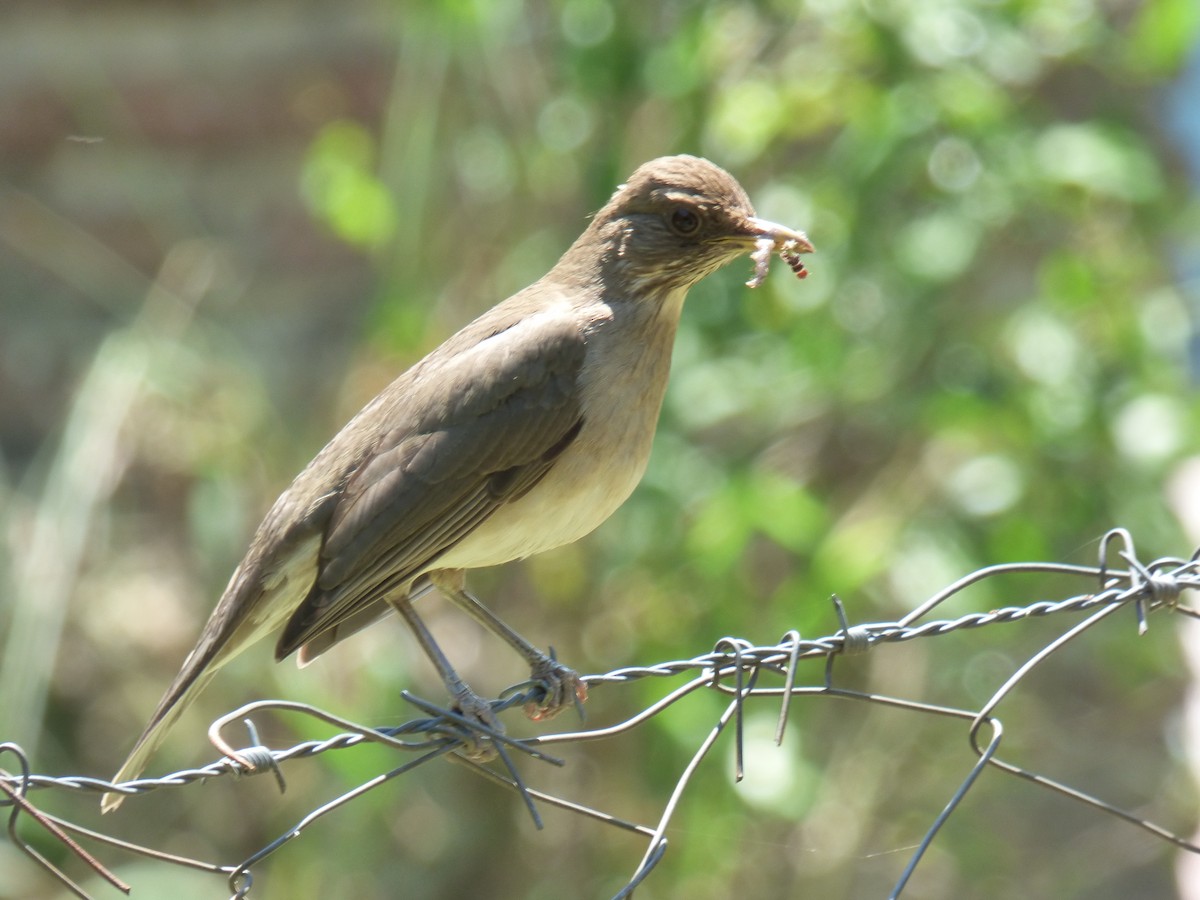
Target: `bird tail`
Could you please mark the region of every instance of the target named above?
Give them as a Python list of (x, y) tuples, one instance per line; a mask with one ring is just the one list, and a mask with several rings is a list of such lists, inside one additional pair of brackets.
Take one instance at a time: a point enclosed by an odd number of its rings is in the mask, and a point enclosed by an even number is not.
[[(210, 681), (225, 660), (219, 659), (190, 659), (161, 700), (155, 712), (124, 763), (112, 779), (113, 783), (120, 783), (136, 779), (143, 771), (151, 755), (155, 752), (182, 714)], [(101, 797), (101, 812), (107, 813), (117, 809), (125, 799), (125, 794), (109, 792)]]
[[(196, 646), (185, 660), (179, 673), (160, 701), (158, 706), (132, 751), (113, 779), (114, 783), (132, 780), (141, 774), (150, 757), (185, 710), (209, 682), (220, 668), (250, 645), (283, 624), (301, 598), (312, 588), (320, 534), (308, 534), (298, 541), (266, 577), (256, 568), (245, 569), (245, 562), (234, 573), (220, 601), (205, 626)], [(123, 801), (125, 795), (111, 792), (102, 795), (101, 812), (116, 810)]]

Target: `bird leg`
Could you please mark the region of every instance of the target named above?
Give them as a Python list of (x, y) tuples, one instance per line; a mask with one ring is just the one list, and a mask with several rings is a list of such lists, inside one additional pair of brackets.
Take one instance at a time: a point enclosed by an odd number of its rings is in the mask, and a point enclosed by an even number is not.
[[(504, 728), (495, 715), (489, 702), (478, 695), (462, 680), (436, 642), (428, 628), (416, 612), (408, 596), (388, 598), (391, 604), (405, 621), (426, 654), (437, 669), (454, 702), (454, 708), (467, 720), (479, 723), (486, 728), (503, 734)], [(486, 762), (496, 757), (496, 749), (489, 739), (472, 730), (462, 754), (475, 762)]]
[(538, 721), (553, 718), (570, 706), (580, 710), (587, 697), (587, 685), (574, 670), (558, 662), (553, 655), (544, 653), (505, 623), (465, 588), (463, 573), (459, 570), (443, 570), (430, 573), (430, 579), (444, 595), (483, 626), (500, 637), (516, 650), (530, 666), (531, 680), (545, 689), (542, 698), (525, 704), (525, 713), (531, 720)]

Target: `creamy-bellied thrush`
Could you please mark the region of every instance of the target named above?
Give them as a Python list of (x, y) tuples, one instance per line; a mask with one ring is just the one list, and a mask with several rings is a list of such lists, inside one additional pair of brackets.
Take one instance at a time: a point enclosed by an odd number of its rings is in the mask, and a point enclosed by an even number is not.
[[(673, 342), (686, 293), (696, 282), (743, 253), (751, 252), (758, 266), (750, 285), (761, 283), (771, 253), (778, 250), (799, 276), (805, 272), (797, 254), (814, 249), (802, 233), (758, 218), (740, 184), (721, 168), (701, 158), (674, 155), (638, 167), (545, 277), (480, 316), (395, 380), (346, 425), (298, 476), (269, 511), (192, 651), (114, 781), (135, 779), (172, 724), (219, 668), (252, 643), (282, 628), (274, 653), (278, 661), (298, 650), (301, 665), (391, 610), (400, 612), (441, 674), (456, 706), (467, 716), (496, 727), (489, 705), (463, 684), (411, 606), (415, 596), (433, 586), (523, 654), (546, 693), (529, 714), (546, 718), (586, 696), (580, 677), (520, 637), (464, 589), (464, 570), (508, 562), (575, 541), (595, 529), (629, 496), (645, 470), (668, 377)], [(122, 796), (107, 794), (104, 809), (118, 807)]]

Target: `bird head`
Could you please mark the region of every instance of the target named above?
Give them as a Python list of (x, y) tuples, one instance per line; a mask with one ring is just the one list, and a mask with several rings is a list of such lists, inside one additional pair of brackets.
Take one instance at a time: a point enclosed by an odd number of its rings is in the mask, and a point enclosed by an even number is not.
[(803, 268), (794, 261), (797, 254), (814, 249), (803, 233), (757, 217), (747, 194), (732, 176), (706, 159), (681, 155), (655, 159), (640, 166), (599, 212), (564, 261), (581, 249), (593, 255), (604, 271), (606, 281), (614, 271), (628, 290), (685, 290), (732, 259), (747, 253), (777, 250), (789, 255), (789, 262), (799, 275)]

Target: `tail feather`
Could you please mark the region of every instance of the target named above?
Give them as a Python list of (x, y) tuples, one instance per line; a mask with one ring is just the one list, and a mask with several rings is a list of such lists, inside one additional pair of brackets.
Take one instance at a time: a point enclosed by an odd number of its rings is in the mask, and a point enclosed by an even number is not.
[[(211, 664), (193, 673), (186, 668), (164, 696), (150, 721), (119, 771), (112, 778), (113, 783), (122, 783), (136, 779), (144, 770), (149, 759), (162, 743), (167, 734), (191, 703), (218, 671), (219, 664)], [(123, 802), (126, 795), (109, 791), (101, 797), (101, 812), (107, 813), (117, 809)]]
[[(321, 537), (318, 532), (291, 535), (291, 541), (276, 551), (273, 565), (265, 573), (260, 565), (260, 556), (251, 553), (234, 574), (221, 600), (207, 622), (197, 644), (185, 661), (181, 670), (163, 697), (149, 723), (113, 780), (118, 783), (136, 778), (179, 717), (222, 666), (250, 645), (282, 625), (311, 588), (315, 578)], [(123, 801), (124, 795), (110, 792), (101, 797), (102, 812), (114, 811)]]

